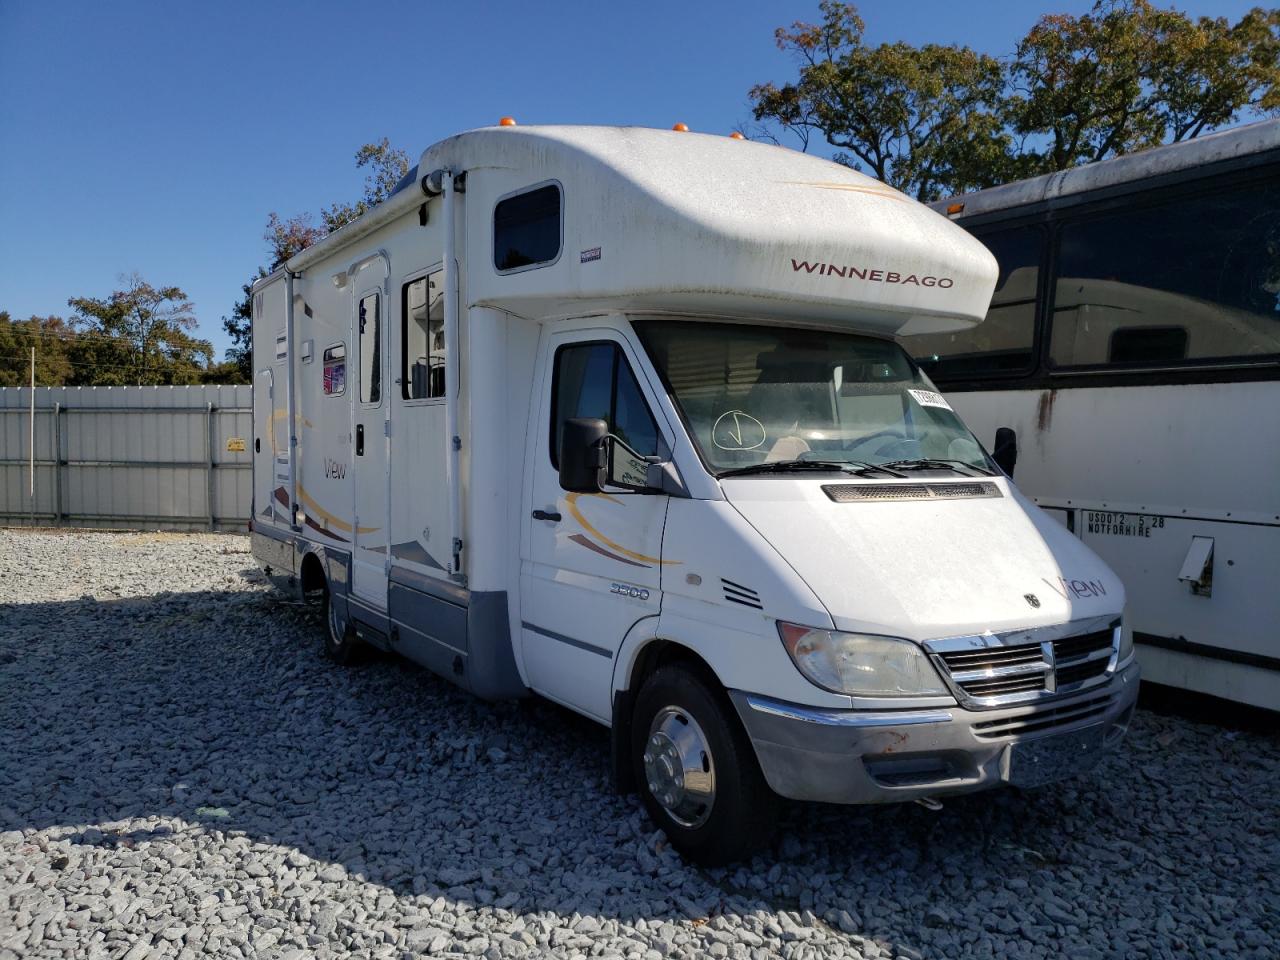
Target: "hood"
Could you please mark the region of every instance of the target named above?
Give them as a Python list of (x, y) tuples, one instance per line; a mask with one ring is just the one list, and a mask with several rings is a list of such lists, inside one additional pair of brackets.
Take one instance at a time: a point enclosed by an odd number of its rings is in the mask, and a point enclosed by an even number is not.
[[(965, 498), (946, 497), (947, 484), (972, 485), (974, 481), (940, 475), (905, 481), (873, 481), (834, 475), (822, 477), (739, 477), (721, 481), (726, 498), (795, 570), (825, 605), (838, 629), (904, 637), (918, 641), (970, 634), (1033, 627), (1123, 612), (1124, 590), (1118, 578), (1088, 547), (1019, 493), (1006, 477), (983, 479), (990, 495)], [(833, 500), (823, 487), (918, 487), (923, 483), (944, 495), (917, 499)]]

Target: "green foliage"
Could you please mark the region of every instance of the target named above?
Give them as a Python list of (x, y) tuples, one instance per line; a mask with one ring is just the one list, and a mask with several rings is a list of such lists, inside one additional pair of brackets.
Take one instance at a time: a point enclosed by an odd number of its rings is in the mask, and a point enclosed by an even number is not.
[(217, 382), (240, 383), (251, 383), (253, 378), (252, 359), (252, 290), (253, 282), (268, 275), (267, 271), (260, 267), (254, 279), (242, 286), (242, 298), (235, 304), (230, 317), (222, 317), (222, 327), (233, 343), (225, 352), (225, 362), (220, 365), (233, 378)]
[(392, 148), (386, 137), (376, 143), (368, 143), (362, 146), (355, 156), (357, 169), (370, 168), (365, 180), (365, 188), (362, 198), (355, 203), (336, 203), (330, 207), (322, 210), (321, 214), (326, 232), (332, 232), (367, 212), (390, 195), (396, 185), (407, 173), (410, 167), (408, 153), (398, 148)]
[(842, 152), (835, 157), (922, 199), (931, 199), (1196, 136), (1249, 115), (1271, 114), (1280, 109), (1280, 11), (1254, 8), (1233, 25), (1225, 17), (1192, 19), (1174, 9), (1160, 9), (1147, 0), (1100, 0), (1086, 15), (1045, 15), (1031, 27), (1007, 62), (954, 45), (892, 43), (871, 47), (864, 44), (864, 22), (852, 4), (822, 0), (820, 24), (796, 23), (775, 33), (780, 48), (797, 56), (800, 76), (791, 84), (758, 84), (750, 92), (755, 120), (795, 133), (805, 149), (815, 134)]
[(77, 381), (91, 385), (148, 385), (200, 383), (212, 361), (212, 344), (195, 338), (187, 332), (196, 327), (193, 307), (182, 290), (176, 286), (155, 288), (136, 273), (121, 279), (124, 287), (105, 298), (76, 297), (67, 302), (77, 312), (72, 324), (76, 335), (69, 343)]
[(762, 83), (750, 91), (755, 119), (772, 121), (797, 133), (805, 144), (814, 132), (842, 151), (836, 158), (924, 200), (959, 183), (969, 186), (986, 186), (1000, 173), (1013, 144), (998, 114), (1004, 85), (1003, 69), (996, 59), (964, 47), (929, 44), (918, 48), (902, 42), (869, 47), (863, 43), (864, 22), (852, 5), (823, 0), (821, 24), (796, 23), (775, 33), (778, 48), (795, 54), (800, 62), (800, 79), (783, 87)]
[(7, 311), (0, 311), (0, 386), (27, 386), (30, 382), (30, 349), (36, 347), (36, 382), (40, 386), (65, 384), (72, 375), (72, 368), (66, 345), (66, 339), (71, 332), (70, 327), (59, 317), (32, 317), (25, 321), (13, 321)]
[(321, 210), (321, 226), (316, 226), (310, 213), (303, 213), (284, 220), (275, 211), (269, 214), (264, 237), (270, 252), (270, 269), (260, 267), (252, 279), (242, 287), (242, 297), (234, 306), (230, 316), (222, 317), (222, 325), (232, 342), (225, 354), (226, 364), (221, 366), (227, 371), (234, 370), (239, 382), (252, 382), (252, 284), (268, 275), (298, 253), (370, 210), (388, 197), (410, 168), (409, 155), (403, 150), (391, 147), (389, 140), (384, 138), (376, 143), (366, 143), (355, 153), (356, 169), (368, 168), (362, 197), (354, 203), (339, 202)]

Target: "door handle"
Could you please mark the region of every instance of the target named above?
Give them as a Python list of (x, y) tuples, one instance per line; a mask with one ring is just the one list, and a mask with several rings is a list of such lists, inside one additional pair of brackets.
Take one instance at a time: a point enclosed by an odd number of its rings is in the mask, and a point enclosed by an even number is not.
[(363, 456), (364, 452), (364, 428), (363, 424), (358, 424), (356, 427), (356, 448), (355, 450), (356, 456)]
[(560, 513), (537, 509), (532, 512), (533, 519), (555, 522), (561, 521), (562, 517)]

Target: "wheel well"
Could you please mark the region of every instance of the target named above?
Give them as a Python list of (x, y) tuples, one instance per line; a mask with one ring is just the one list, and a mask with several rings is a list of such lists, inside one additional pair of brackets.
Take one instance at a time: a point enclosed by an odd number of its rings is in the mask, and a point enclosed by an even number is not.
[(647, 677), (660, 667), (671, 664), (679, 664), (693, 671), (710, 684), (713, 690), (723, 689), (720, 680), (707, 662), (693, 650), (677, 642), (659, 639), (647, 644), (640, 652), (627, 683), (626, 689), (634, 695)]
[(320, 559), (315, 553), (307, 553), (302, 560), (299, 575), (301, 589), (304, 594), (322, 590), (327, 588), (327, 582)]

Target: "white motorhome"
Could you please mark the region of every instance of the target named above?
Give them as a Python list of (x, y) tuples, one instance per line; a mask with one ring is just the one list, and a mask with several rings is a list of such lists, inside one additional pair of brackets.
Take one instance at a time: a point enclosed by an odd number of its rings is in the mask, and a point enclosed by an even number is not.
[(274, 577), (324, 601), (327, 653), (348, 662), (363, 644), (401, 653), (487, 699), (540, 694), (612, 728), (614, 774), (688, 855), (730, 860), (764, 838), (777, 796), (842, 803), (923, 800), (1005, 784), (1033, 785), (1086, 770), (1124, 734), (1138, 688), (1120, 581), (1085, 545), (1018, 493), (893, 336), (967, 328), (985, 316), (998, 271), (989, 251), (946, 218), (856, 171), (787, 149), (729, 138), (650, 129), (503, 126), (467, 132), (432, 146), (388, 201), (299, 255), (254, 287), (255, 424), (253, 552)]

